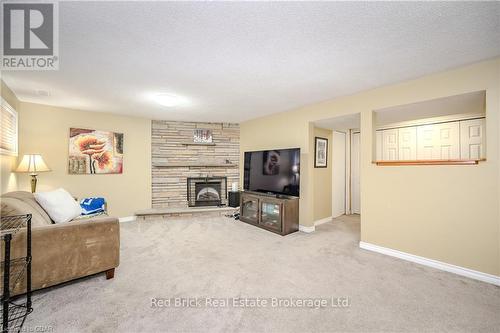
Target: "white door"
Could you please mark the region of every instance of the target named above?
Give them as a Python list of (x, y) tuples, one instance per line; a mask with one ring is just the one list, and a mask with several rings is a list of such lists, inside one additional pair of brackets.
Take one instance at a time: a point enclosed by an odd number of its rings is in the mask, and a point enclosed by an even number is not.
[(393, 161), (398, 160), (398, 153), (399, 149), (398, 144), (398, 129), (389, 129), (382, 131), (382, 159), (385, 161)]
[(427, 125), (425, 126), (418, 126), (417, 131), (417, 158), (420, 160), (425, 160), (436, 159), (435, 152), (435, 145), (436, 145), (434, 125)]
[(420, 126), (417, 126), (417, 159), (422, 160), (443, 160), (458, 159), (460, 158), (459, 129), (459, 122), (450, 122), (448, 123), (436, 124)]
[(351, 213), (356, 214), (360, 214), (360, 133), (353, 133), (352, 137), (351, 146)]
[(484, 118), (480, 119), (476, 119), (463, 121), (460, 121), (460, 135), (461, 159), (482, 159), (486, 157), (485, 148), (485, 119)]
[(407, 127), (403, 128), (399, 128), (398, 133), (398, 146), (399, 160), (403, 160), (408, 161), (417, 159), (416, 143), (417, 137), (416, 131), (416, 127)]
[(341, 132), (333, 131), (332, 144), (332, 194), (332, 217), (336, 217), (345, 214), (346, 203), (345, 205), (346, 192), (346, 134)]

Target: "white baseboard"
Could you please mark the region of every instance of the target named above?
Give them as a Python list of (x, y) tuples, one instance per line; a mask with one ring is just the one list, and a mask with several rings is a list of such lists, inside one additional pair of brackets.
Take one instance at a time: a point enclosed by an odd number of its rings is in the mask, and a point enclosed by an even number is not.
[(331, 216), (315, 221), (314, 224), (316, 226), (329, 222), (332, 220), (332, 216)]
[(125, 222), (131, 222), (136, 220), (137, 216), (133, 215), (135, 216), (131, 216), (123, 217), (119, 218), (119, 221), (120, 223)]
[(315, 231), (315, 226), (309, 226), (311, 227), (300, 225), (299, 226), (299, 231), (301, 231), (307, 233), (311, 233)]
[(360, 241), (359, 246), (363, 249), (383, 254), (401, 259), (423, 265), (445, 271), (492, 284), (500, 286), (500, 276), (493, 275), (450, 264), (443, 262), (411, 254), (388, 248)]
[(307, 226), (299, 225), (299, 231), (305, 232), (307, 233), (311, 233), (315, 231), (315, 226), (317, 226), (331, 221), (332, 219), (331, 215), (330, 217), (325, 218), (315, 221), (313, 226)]

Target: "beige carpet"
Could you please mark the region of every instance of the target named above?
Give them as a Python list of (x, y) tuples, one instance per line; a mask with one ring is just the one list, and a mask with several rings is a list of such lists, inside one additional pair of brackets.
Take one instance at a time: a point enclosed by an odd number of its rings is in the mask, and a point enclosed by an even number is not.
[[(28, 318), (25, 329), (44, 328), (56, 332), (321, 332), (374, 332), (388, 331), (399, 332), (420, 331), (500, 332), (500, 288), (484, 283), (359, 249), (359, 223), (356, 218), (344, 217), (318, 227), (314, 234), (297, 233), (282, 237), (240, 222), (222, 217), (218, 218), (133, 222), (121, 224), (121, 264), (112, 280), (106, 281), (103, 274), (35, 293), (34, 312)], [(349, 306), (312, 308), (303, 306), (289, 307), (235, 307), (207, 307), (204, 302), (197, 307), (173, 307), (151, 308), (151, 299), (176, 299), (197, 298), (203, 300), (217, 298), (258, 298), (271, 300), (280, 298), (284, 302), (301, 299), (326, 299), (348, 297)]]

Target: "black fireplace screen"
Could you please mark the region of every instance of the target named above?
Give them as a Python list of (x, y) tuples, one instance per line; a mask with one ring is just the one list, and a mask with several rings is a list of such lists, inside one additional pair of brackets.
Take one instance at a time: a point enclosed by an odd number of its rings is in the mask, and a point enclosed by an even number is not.
[(188, 205), (189, 207), (202, 206), (219, 206), (227, 204), (227, 177), (189, 177), (187, 180), (187, 193)]

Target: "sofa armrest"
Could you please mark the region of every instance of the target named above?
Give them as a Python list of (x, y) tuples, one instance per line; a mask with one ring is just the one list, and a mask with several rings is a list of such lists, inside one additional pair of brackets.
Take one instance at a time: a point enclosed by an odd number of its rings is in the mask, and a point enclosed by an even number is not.
[[(49, 225), (32, 228), (32, 290), (43, 288), (78, 278), (105, 271), (117, 267), (119, 263), (120, 235), (118, 218), (109, 217), (99, 217), (66, 223)], [(26, 246), (26, 235), (24, 230), (15, 236), (12, 243), (12, 258), (25, 256)], [(24, 281), (21, 286), (17, 286), (16, 290), (20, 289), (25, 290)]]

